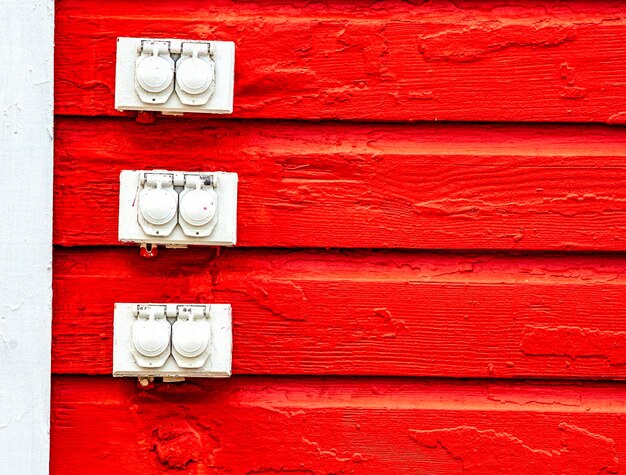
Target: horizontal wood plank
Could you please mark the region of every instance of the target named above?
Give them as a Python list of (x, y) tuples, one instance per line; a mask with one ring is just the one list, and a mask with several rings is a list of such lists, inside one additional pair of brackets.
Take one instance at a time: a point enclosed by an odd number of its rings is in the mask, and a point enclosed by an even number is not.
[(553, 474), (620, 474), (626, 457), (626, 390), (622, 384), (495, 384), (478, 381), (453, 382), (394, 379), (327, 379), (235, 378), (225, 381), (198, 381), (175, 384), (159, 384), (147, 391), (136, 388), (136, 382), (99, 377), (55, 377), (53, 386), (51, 475), (164, 473), (229, 475), (396, 474), (511, 474), (522, 475)]
[(226, 250), (163, 250), (156, 259), (140, 258), (137, 248), (56, 249), (54, 260), (53, 372), (61, 373), (111, 374), (113, 306), (115, 302), (205, 302), (230, 303), (233, 308), (233, 368), (234, 374), (397, 375), (460, 377), (626, 378), (626, 264), (622, 256), (511, 256), (487, 254), (447, 255), (399, 252)]
[(348, 1), (241, 2), (236, 0), (159, 2), (128, 0), (105, 2), (95, 0), (61, 0), (57, 2), (55, 78), (56, 114), (85, 115), (120, 115), (114, 109), (115, 46), (117, 36), (233, 40), (236, 44), (235, 117), (396, 121), (429, 120), (468, 121), (564, 121), (616, 123), (626, 122), (626, 61), (626, 28), (623, 5), (618, 2), (565, 1), (555, 4), (518, 0), (492, 8), (481, 2), (404, 2), (388, 0), (378, 2)]
[(122, 169), (222, 170), (239, 173), (238, 224), (238, 245), (261, 247), (425, 248), (475, 249), (626, 250), (626, 129), (597, 126), (486, 126), (419, 124), (410, 125), (306, 124), (290, 122), (202, 122), (185, 120), (159, 120), (152, 126), (119, 119), (60, 119), (56, 126), (54, 237), (56, 245), (117, 245), (119, 174)]

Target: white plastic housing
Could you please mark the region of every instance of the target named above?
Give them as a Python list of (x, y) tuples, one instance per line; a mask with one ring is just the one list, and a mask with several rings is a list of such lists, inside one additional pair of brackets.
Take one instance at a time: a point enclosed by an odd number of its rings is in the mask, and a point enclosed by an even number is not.
[[(234, 67), (235, 47), (233, 42), (194, 40), (137, 38), (121, 37), (117, 39), (115, 102), (116, 110), (134, 110), (157, 111), (173, 114), (181, 114), (185, 112), (202, 113), (229, 114), (233, 111)], [(174, 66), (181, 75), (169, 84), (162, 68), (155, 71), (148, 67), (153, 63), (158, 67), (157, 60), (148, 58), (154, 57), (152, 45), (149, 49), (144, 46), (155, 44), (166, 46), (157, 51), (157, 57), (169, 62)], [(195, 52), (189, 46), (199, 45), (208, 48), (209, 55)], [(165, 83), (168, 87), (162, 89)]]
[[(236, 173), (216, 172), (189, 172), (158, 170), (123, 170), (120, 175), (120, 191), (118, 237), (121, 242), (128, 242), (173, 245), (208, 245), (231, 246), (236, 244), (237, 208), (237, 191), (238, 177)], [(158, 224), (169, 219), (172, 201), (169, 192), (176, 193), (176, 207), (175, 218), (162, 224)], [(173, 180), (173, 188), (169, 184), (168, 179)], [(145, 222), (148, 215), (153, 222)], [(163, 206), (159, 204), (158, 199), (163, 200)], [(158, 183), (162, 183), (160, 189)]]
[[(225, 304), (116, 303), (114, 315), (113, 376), (117, 377), (134, 376), (177, 377), (227, 377), (231, 376), (232, 356), (232, 328), (231, 305)], [(133, 345), (133, 326), (141, 309), (148, 309), (152, 306), (163, 309), (169, 325), (173, 325), (172, 339), (175, 334), (179, 341), (177, 346), (191, 356), (183, 356), (182, 365), (177, 364), (177, 358), (170, 354), (161, 367), (143, 367), (135, 360)], [(178, 332), (178, 326), (190, 325), (187, 308), (198, 314), (205, 314), (205, 316), (192, 319), (190, 328)], [(176, 321), (180, 314), (182, 321)], [(175, 345), (171, 345), (172, 353)]]

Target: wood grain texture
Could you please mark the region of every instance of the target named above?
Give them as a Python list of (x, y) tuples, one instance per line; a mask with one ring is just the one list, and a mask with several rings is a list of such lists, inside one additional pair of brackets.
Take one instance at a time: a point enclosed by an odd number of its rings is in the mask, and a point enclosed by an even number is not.
[(3, 0), (0, 5), (0, 56), (5, 59), (0, 72), (0, 222), (3, 226), (0, 241), (0, 382), (0, 473), (15, 475), (48, 474), (49, 448), (51, 364), (52, 269), (53, 145), (53, 73), (54, 1), (50, 0), (27, 2), (19, 0)]
[(140, 258), (137, 249), (125, 248), (98, 249), (56, 250), (54, 274), (53, 371), (59, 373), (111, 374), (112, 318), (114, 302), (201, 302), (230, 303), (233, 308), (233, 374), (398, 375), (460, 377), (616, 378), (626, 380), (626, 265), (622, 256), (520, 256), (485, 254), (446, 255), (400, 252), (224, 250), (217, 256), (213, 250), (165, 250), (155, 259)]
[(622, 384), (588, 384), (451, 382), (433, 380), (381, 379), (327, 379), (235, 378), (224, 381), (198, 381), (175, 384), (158, 383), (151, 391), (139, 390), (134, 381), (105, 378), (55, 377), (53, 390), (52, 475), (165, 473), (231, 475), (394, 474), (507, 474), (526, 475), (549, 474), (622, 474), (626, 452), (626, 390)]
[(404, 2), (389, 0), (377, 2), (355, 1), (301, 1), (241, 2), (236, 0), (159, 2), (135, 1), (61, 0), (57, 2), (56, 55), (56, 110), (58, 114), (84, 115), (118, 115), (113, 106), (116, 36), (200, 38), (235, 41), (236, 49), (235, 117), (314, 119), (345, 119), (391, 121), (424, 120), (484, 121), (586, 121), (618, 123), (626, 122), (626, 77), (624, 4), (617, 2), (566, 1), (557, 3), (520, 0), (490, 7), (483, 2)]
[(479, 249), (626, 250), (626, 129), (601, 126), (565, 126), (387, 125), (270, 123), (241, 121), (204, 122), (184, 120), (159, 120), (153, 125), (141, 125), (132, 121), (115, 119), (59, 119), (56, 128), (55, 197), (55, 243), (69, 246), (117, 244), (119, 173), (124, 169), (222, 170), (239, 173), (238, 244), (243, 246), (272, 247), (425, 248)]

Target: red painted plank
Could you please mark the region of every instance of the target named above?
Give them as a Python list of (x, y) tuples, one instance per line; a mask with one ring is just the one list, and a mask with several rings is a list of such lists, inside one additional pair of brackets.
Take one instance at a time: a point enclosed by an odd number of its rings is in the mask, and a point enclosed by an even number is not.
[(111, 374), (112, 314), (114, 302), (171, 301), (232, 303), (234, 337), (233, 368), (234, 374), (401, 375), (460, 377), (626, 378), (626, 265), (622, 256), (512, 256), (487, 254), (447, 255), (398, 252), (223, 250), (219, 256), (208, 250), (165, 250), (155, 259), (140, 258), (137, 249), (56, 249), (54, 265), (53, 372)]
[(119, 172), (123, 169), (164, 168), (188, 170), (217, 169), (240, 173), (238, 243), (243, 246), (385, 248), (469, 248), (577, 250), (626, 250), (626, 129), (599, 126), (558, 126), (380, 125), (240, 122), (205, 122), (182, 120), (160, 120), (150, 127), (119, 119), (60, 119), (56, 126), (54, 240), (59, 245), (117, 245)]
[(493, 384), (480, 381), (451, 382), (439, 380), (373, 379), (326, 379), (236, 378), (226, 381), (200, 381), (158, 385), (150, 391), (139, 390), (134, 381), (105, 378), (55, 377), (52, 398), (52, 475), (163, 473), (237, 475), (379, 474), (383, 475), (426, 474), (619, 474), (626, 457), (626, 389), (623, 384), (511, 384)]
[(56, 113), (76, 115), (114, 115), (114, 77), (116, 36), (203, 38), (236, 41), (235, 117), (312, 119), (501, 121), (584, 121), (623, 123), (626, 119), (626, 77), (624, 5), (619, 2), (568, 1), (555, 3), (518, 0), (492, 8), (483, 2), (404, 2), (388, 0), (378, 2), (346, 1), (241, 2), (237, 0), (157, 2), (136, 1), (60, 0), (57, 5), (55, 72)]

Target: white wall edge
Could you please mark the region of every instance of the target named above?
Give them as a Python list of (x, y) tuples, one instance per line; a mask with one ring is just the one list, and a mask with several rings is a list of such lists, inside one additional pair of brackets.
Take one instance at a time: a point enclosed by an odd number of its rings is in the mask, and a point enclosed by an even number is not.
[(0, 53), (5, 65), (0, 71), (0, 218), (3, 227), (0, 242), (0, 382), (0, 472), (15, 475), (23, 474), (36, 475), (49, 473), (51, 350), (53, 148), (53, 80), (54, 0), (4, 0), (0, 12), (0, 30), (2, 34)]

